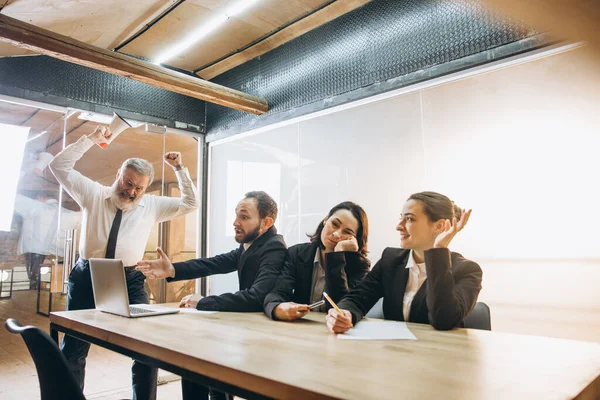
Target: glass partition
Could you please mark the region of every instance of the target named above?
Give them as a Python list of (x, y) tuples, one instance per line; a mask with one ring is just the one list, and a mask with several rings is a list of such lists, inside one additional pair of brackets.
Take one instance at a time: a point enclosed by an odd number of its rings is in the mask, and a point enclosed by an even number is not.
[[(0, 102), (0, 123), (24, 130), (29, 129), (21, 166), (15, 200), (5, 209), (15, 209), (10, 228), (0, 232), (0, 298), (11, 297), (15, 291), (32, 291), (31, 307), (44, 315), (51, 311), (65, 310), (68, 276), (79, 255), (78, 248), (82, 214), (79, 206), (60, 186), (47, 166), (51, 159), (66, 146), (93, 132), (97, 125), (108, 125), (112, 117), (75, 110), (50, 110), (28, 105)], [(95, 145), (74, 165), (77, 171), (102, 185), (111, 186), (123, 161), (131, 157), (143, 158), (151, 162), (155, 171), (155, 179), (146, 192), (151, 195), (180, 197), (179, 188), (175, 172), (162, 161), (165, 151), (179, 151), (194, 183), (198, 181), (198, 142), (196, 137), (170, 132), (160, 133), (146, 132), (146, 125), (140, 122), (130, 121), (134, 127), (123, 132), (105, 149)], [(156, 247), (161, 246), (173, 261), (181, 261), (196, 257), (198, 211), (164, 223), (154, 225), (143, 256), (148, 259), (156, 258)], [(174, 302), (195, 291), (195, 281), (185, 281), (166, 285), (164, 280), (147, 281), (146, 287), (152, 302)]]
[[(0, 102), (0, 123), (15, 127), (3, 133), (8, 136), (2, 138), (3, 146), (10, 146), (11, 139), (17, 134), (16, 130), (25, 128), (29, 130), (24, 147), (17, 179), (16, 193), (4, 193), (3, 210), (13, 210), (12, 225), (0, 233), (1, 297), (11, 297), (16, 291), (28, 291), (32, 294), (18, 298), (27, 303), (26, 307), (44, 314), (51, 308), (52, 297), (50, 289), (50, 278), (53, 266), (62, 255), (59, 250), (61, 241), (57, 233), (60, 215), (59, 199), (60, 187), (46, 166), (62, 145), (65, 113), (59, 108), (46, 109), (39, 105), (31, 105), (8, 102)], [(8, 198), (11, 204), (4, 204)], [(13, 150), (4, 148), (7, 152)]]
[[(162, 241), (162, 248), (173, 263), (196, 258), (196, 232), (198, 217), (198, 210), (164, 223)], [(165, 152), (176, 151), (182, 153), (182, 162), (188, 170), (193, 181), (197, 183), (198, 159), (198, 143), (195, 137), (167, 132), (165, 136)], [(148, 280), (147, 284), (159, 286), (154, 290), (160, 294), (158, 301), (174, 302), (179, 301), (183, 296), (195, 293), (195, 280), (177, 281), (164, 286), (164, 281), (153, 281)], [(179, 197), (180, 193), (176, 176), (172, 168), (168, 167), (164, 169), (163, 183), (164, 195), (171, 197)], [(156, 256), (154, 249), (150, 249), (152, 256)]]

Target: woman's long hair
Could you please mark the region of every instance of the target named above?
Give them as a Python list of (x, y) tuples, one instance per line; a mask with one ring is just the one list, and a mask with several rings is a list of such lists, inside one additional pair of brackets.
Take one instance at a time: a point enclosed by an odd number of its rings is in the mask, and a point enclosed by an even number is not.
[(321, 249), (325, 249), (325, 247), (321, 240), (321, 233), (324, 227), (325, 221), (331, 217), (336, 211), (344, 209), (351, 212), (358, 222), (358, 229), (355, 236), (359, 247), (358, 253), (365, 257), (367, 256), (368, 250), (368, 218), (366, 213), (362, 207), (350, 201), (346, 201), (338, 204), (331, 209), (325, 219), (321, 220), (313, 235), (307, 235), (310, 239), (311, 243), (317, 243)]

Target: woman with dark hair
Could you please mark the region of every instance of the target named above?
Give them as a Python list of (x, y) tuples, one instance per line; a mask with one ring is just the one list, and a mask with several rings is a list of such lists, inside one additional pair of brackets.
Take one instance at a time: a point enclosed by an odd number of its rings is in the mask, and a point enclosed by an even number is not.
[[(267, 295), (264, 302), (264, 310), (266, 315), (274, 319), (291, 321), (301, 318), (310, 311), (309, 303), (315, 303), (322, 300), (324, 291), (335, 301), (339, 300), (365, 277), (369, 270), (370, 263), (367, 258), (368, 218), (361, 206), (351, 202), (344, 202), (334, 206), (319, 224), (314, 234), (309, 236), (310, 242), (289, 247), (284, 268), (272, 292)], [(327, 303), (319, 306), (314, 310), (325, 312), (331, 306)]]
[(384, 319), (431, 324), (435, 329), (448, 330), (462, 325), (464, 319), (474, 307), (481, 288), (482, 271), (479, 265), (448, 249), (448, 245), (457, 233), (464, 228), (468, 221), (471, 211), (462, 210), (444, 195), (433, 192), (421, 192), (410, 196), (404, 205), (399, 223), (396, 228), (400, 233), (401, 248), (386, 248), (381, 258), (360, 285), (346, 295), (338, 304), (343, 314), (338, 313), (335, 309), (330, 309), (327, 318), (327, 325), (333, 333), (344, 333), (356, 323), (383, 297)]

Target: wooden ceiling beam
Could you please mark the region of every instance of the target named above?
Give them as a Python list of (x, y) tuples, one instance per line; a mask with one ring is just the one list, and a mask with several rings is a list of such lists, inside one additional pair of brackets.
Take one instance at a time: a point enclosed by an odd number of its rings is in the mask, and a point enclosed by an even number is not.
[(239, 110), (259, 115), (269, 110), (266, 100), (235, 90), (174, 71), (85, 43), (18, 20), (4, 15), (0, 14), (0, 40), (25, 49), (91, 68), (136, 80), (160, 88)]
[(286, 27), (252, 46), (247, 48), (196, 72), (197, 75), (205, 79), (211, 79), (250, 60), (262, 55), (336, 18), (372, 1), (373, 0), (338, 0), (333, 3)]

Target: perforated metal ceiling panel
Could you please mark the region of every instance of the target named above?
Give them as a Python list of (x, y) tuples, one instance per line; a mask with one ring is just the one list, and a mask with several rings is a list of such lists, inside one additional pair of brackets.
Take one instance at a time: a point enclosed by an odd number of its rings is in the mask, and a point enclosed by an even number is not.
[[(273, 120), (272, 116), (279, 114), (291, 115), (295, 109), (320, 101), (433, 67), (455, 62), (448, 68), (437, 70), (440, 74), (466, 68), (455, 61), (535, 35), (534, 31), (522, 24), (499, 16), (482, 7), (474, 1), (462, 0), (375, 0), (286, 44), (217, 77), (213, 81), (219, 84), (265, 98), (270, 103), (270, 111), (262, 116), (255, 116), (212, 104), (207, 104), (207, 123), (209, 139), (226, 136), (261, 125), (261, 121)], [(481, 62), (494, 61), (493, 57), (503, 57), (529, 49), (532, 42), (527, 42), (522, 46), (517, 45), (483, 58)], [(415, 82), (399, 81), (397, 86), (381, 86), (382, 92)], [(427, 74), (427, 78), (435, 78), (435, 73)], [(376, 94), (379, 89), (373, 89), (370, 94)]]
[(29, 57), (0, 58), (0, 92), (9, 95), (53, 104), (109, 114), (114, 110), (132, 118), (140, 118), (144, 121), (159, 123), (176, 128), (176, 121), (203, 127), (205, 120), (205, 103), (200, 100), (158, 88), (126, 78), (44, 56), (27, 56)]

